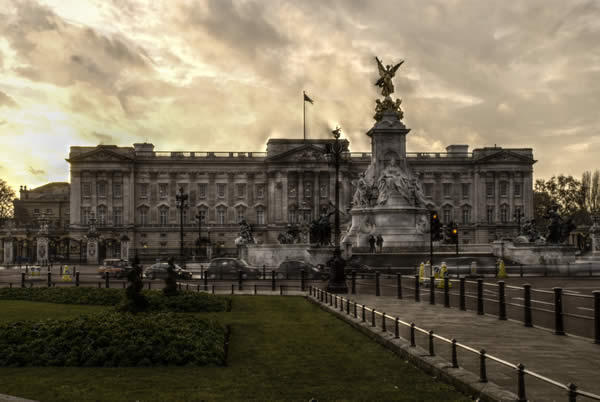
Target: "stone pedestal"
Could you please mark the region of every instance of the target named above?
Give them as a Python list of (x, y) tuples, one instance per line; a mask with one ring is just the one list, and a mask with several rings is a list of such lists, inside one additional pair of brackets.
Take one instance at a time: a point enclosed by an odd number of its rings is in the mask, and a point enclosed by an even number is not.
[(96, 237), (88, 237), (87, 246), (86, 260), (87, 264), (99, 264), (98, 247), (98, 238)]
[(48, 237), (43, 236), (39, 236), (38, 238), (37, 236), (37, 263), (43, 265), (48, 263), (48, 245), (49, 241)]

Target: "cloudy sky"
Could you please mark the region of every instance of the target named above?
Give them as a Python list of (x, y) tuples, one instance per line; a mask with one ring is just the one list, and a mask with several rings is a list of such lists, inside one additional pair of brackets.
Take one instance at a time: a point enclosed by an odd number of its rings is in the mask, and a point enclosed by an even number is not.
[(550, 0), (503, 1), (481, 0), (382, 0), (375, 2), (356, 0), (254, 1), (216, 0), (196, 1), (164, 0), (0, 0), (0, 176), (16, 188), (23, 183), (31, 187), (50, 181), (68, 181), (68, 165), (65, 161), (70, 145), (115, 144), (128, 147), (135, 142), (152, 141), (158, 150), (264, 151), (267, 138), (302, 138), (302, 90), (306, 90), (316, 103), (307, 106), (308, 138), (325, 138), (336, 124), (340, 125), (354, 152), (370, 150), (366, 132), (372, 125), (374, 100), (378, 95), (375, 54), (388, 63), (405, 60), (396, 77), (396, 95), (402, 97), (406, 123), (412, 130), (408, 137), (408, 151), (443, 151), (448, 144), (463, 143), (473, 146), (534, 147), (536, 179), (564, 172), (579, 177), (583, 171), (600, 167), (600, 1)]

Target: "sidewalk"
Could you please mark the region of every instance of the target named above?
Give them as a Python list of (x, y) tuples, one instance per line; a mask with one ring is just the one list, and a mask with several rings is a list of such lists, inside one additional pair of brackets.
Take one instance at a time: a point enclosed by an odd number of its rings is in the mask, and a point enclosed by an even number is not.
[[(398, 318), (403, 321), (414, 322), (416, 326), (428, 330), (433, 330), (436, 334), (450, 339), (454, 338), (460, 343), (465, 344), (478, 350), (485, 349), (486, 353), (514, 364), (522, 363), (527, 369), (564, 384), (575, 383), (579, 390), (600, 394), (600, 346), (588, 339), (571, 336), (558, 336), (547, 330), (538, 328), (526, 328), (520, 323), (509, 321), (501, 321), (490, 315), (478, 316), (475, 312), (463, 311), (438, 305), (430, 305), (427, 301), (418, 303), (407, 299), (398, 300), (394, 297), (366, 295), (343, 295), (351, 300)], [(528, 400), (539, 401), (568, 401), (567, 392), (559, 388), (527, 375), (525, 379)], [(517, 392), (517, 372), (488, 359), (487, 372), (489, 380), (515, 393)], [(459, 349), (458, 360), (460, 366), (476, 374), (479, 374), (479, 362), (476, 355)], [(450, 346), (438, 340), (435, 344), (436, 354), (450, 361), (451, 351)], [(427, 337), (419, 333), (415, 339), (418, 346), (427, 348)], [(409, 339), (409, 331), (407, 327), (400, 326), (400, 337)], [(393, 322), (388, 320), (387, 325), (388, 331), (394, 331)], [(591, 400), (580, 396), (577, 400), (586, 401)], [(378, 318), (376, 326), (381, 327), (381, 322)], [(368, 313), (367, 320), (371, 320)]]

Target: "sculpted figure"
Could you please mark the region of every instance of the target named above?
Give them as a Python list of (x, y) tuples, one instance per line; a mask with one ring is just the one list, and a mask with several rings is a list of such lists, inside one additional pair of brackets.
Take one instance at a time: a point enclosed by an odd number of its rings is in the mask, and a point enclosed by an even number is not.
[(370, 189), (366, 179), (364, 173), (360, 173), (359, 178), (356, 183), (357, 188), (354, 195), (352, 203), (354, 207), (359, 207), (361, 208), (369, 206), (370, 193)]
[(398, 166), (395, 159), (391, 159), (390, 165), (383, 170), (378, 181), (378, 188), (379, 194), (377, 202), (378, 205), (385, 205), (390, 196), (393, 192), (397, 192), (404, 197), (406, 201), (410, 203), (409, 184), (409, 178), (405, 170)]
[(384, 97), (388, 97), (392, 93), (394, 92), (394, 88), (392, 80), (398, 68), (402, 65), (404, 61), (402, 61), (394, 66), (390, 65), (384, 67), (381, 61), (376, 56), (376, 59), (380, 76), (379, 80), (374, 84), (382, 89), (382, 92), (381, 92)]

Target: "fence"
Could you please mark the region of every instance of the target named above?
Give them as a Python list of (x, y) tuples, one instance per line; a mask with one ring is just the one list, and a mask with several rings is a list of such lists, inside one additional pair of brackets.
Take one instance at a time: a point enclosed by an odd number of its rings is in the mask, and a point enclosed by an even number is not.
[(401, 328), (407, 329), (409, 333), (404, 339), (410, 339), (410, 347), (417, 347), (417, 333), (426, 337), (426, 349), (431, 357), (436, 356), (436, 340), (450, 346), (451, 353), (450, 355), (451, 367), (456, 369), (460, 367), (459, 362), (459, 349), (476, 356), (478, 361), (479, 381), (483, 383), (488, 383), (488, 369), (490, 361), (509, 369), (516, 374), (518, 401), (527, 402), (526, 389), (526, 375), (542, 381), (546, 384), (566, 391), (569, 402), (575, 401), (580, 396), (600, 401), (600, 396), (587, 392), (578, 389), (574, 383), (564, 384), (526, 369), (524, 365), (511, 363), (492, 355), (487, 354), (485, 350), (477, 350), (467, 345), (460, 343), (455, 339), (449, 339), (436, 334), (431, 330), (418, 327), (413, 323), (406, 322), (397, 317), (390, 316), (384, 312), (380, 312), (363, 304), (359, 304), (345, 297), (333, 294), (316, 287), (309, 287), (309, 296), (321, 303), (339, 310), (349, 316), (364, 323), (370, 322), (371, 327), (379, 327), (385, 334), (393, 325), (394, 339), (401, 338)]

